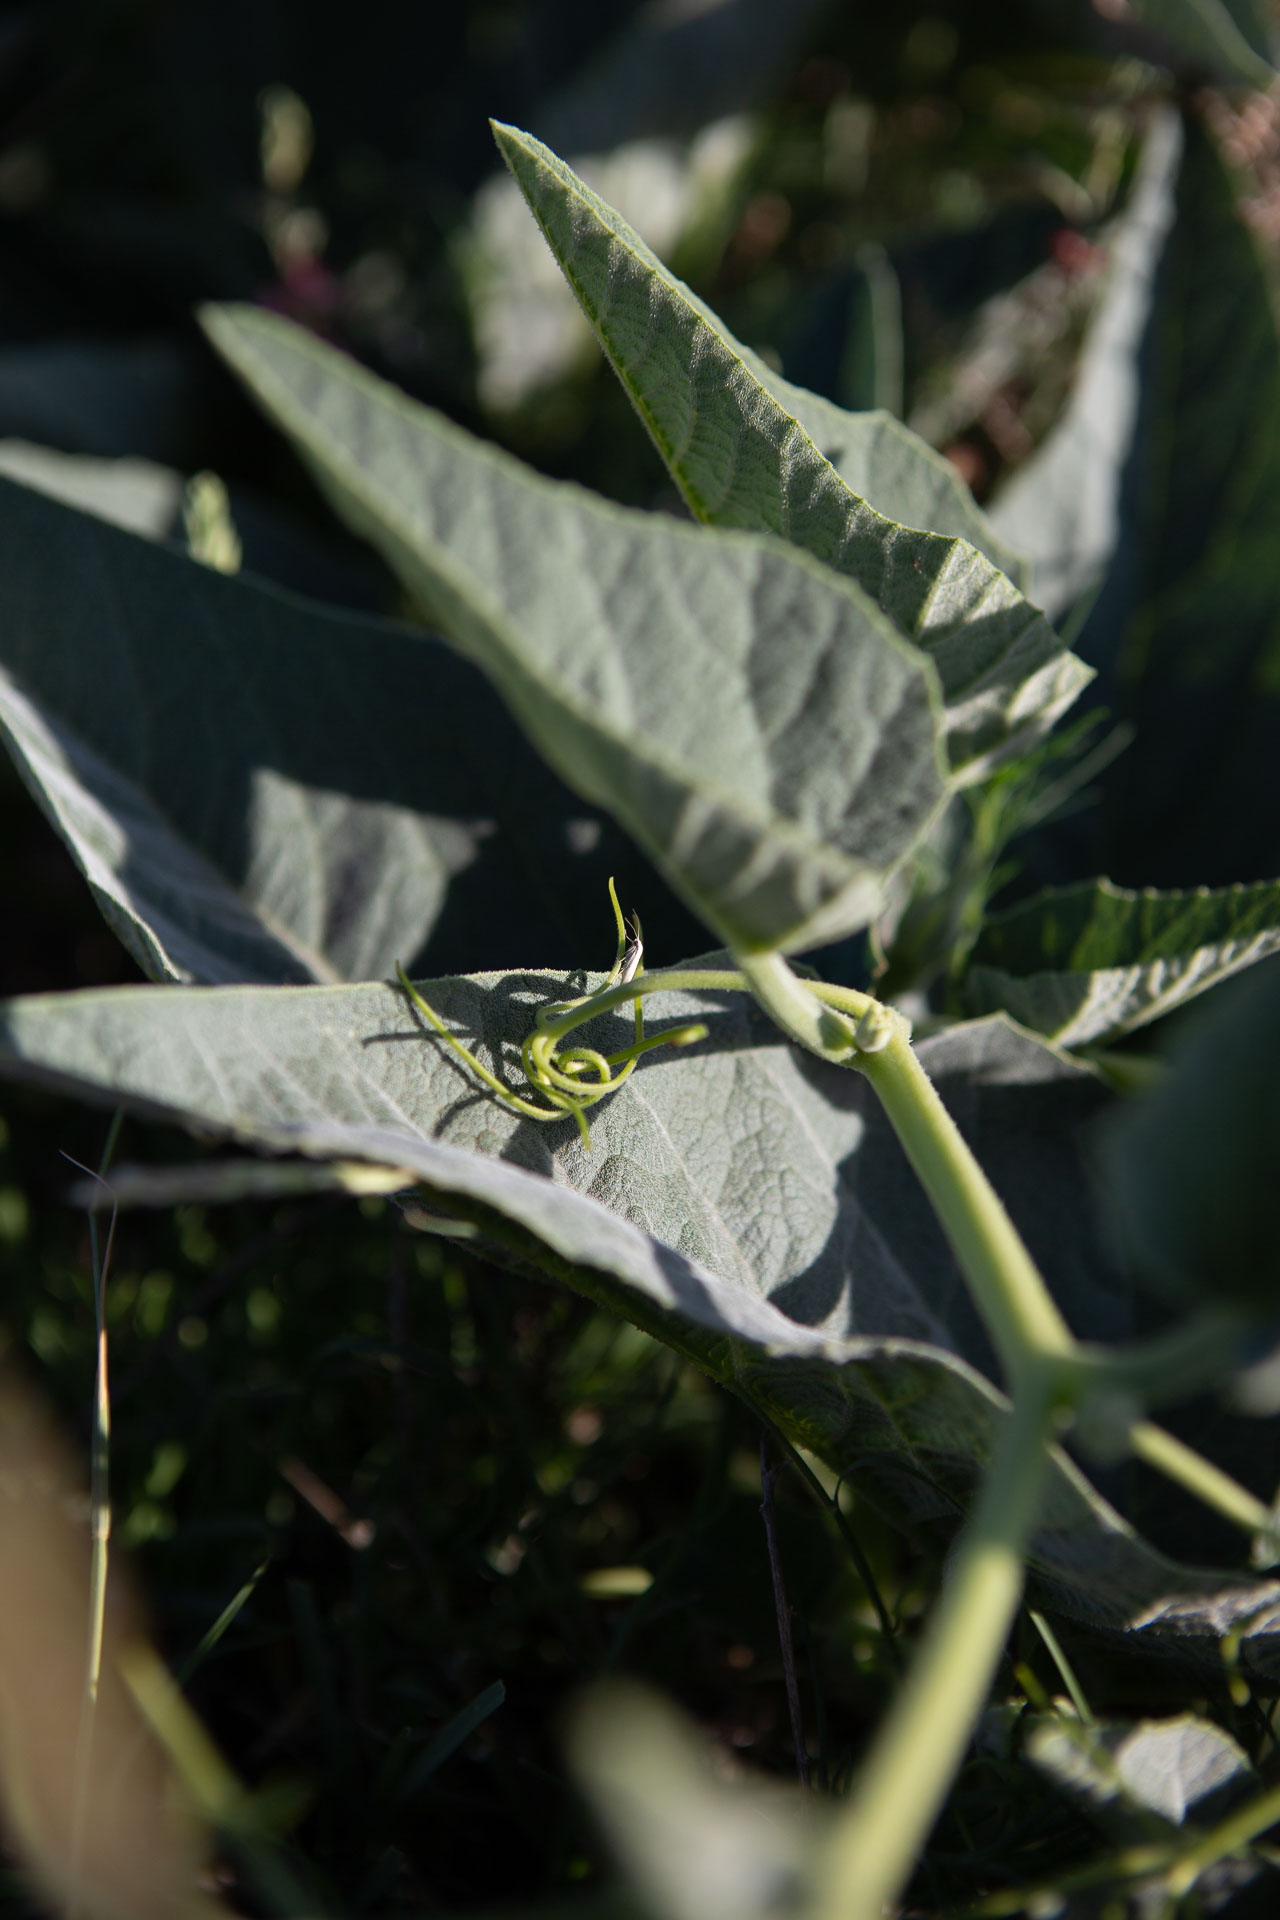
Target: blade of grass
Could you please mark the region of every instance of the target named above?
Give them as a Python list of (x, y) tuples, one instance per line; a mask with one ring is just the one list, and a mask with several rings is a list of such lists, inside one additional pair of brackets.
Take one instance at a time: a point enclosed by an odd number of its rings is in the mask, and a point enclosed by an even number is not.
[(231, 1626), (255, 1591), (266, 1572), (269, 1563), (264, 1559), (222, 1610), (192, 1651), (175, 1671), (175, 1683), (182, 1688)]
[(801, 1785), (808, 1790), (810, 1784), (808, 1755), (796, 1667), (790, 1604), (787, 1596), (776, 1530), (773, 1487), (778, 1469), (770, 1460), (767, 1429), (760, 1438), (761, 1507), (771, 1572), (786, 1695), (797, 1774)]
[(418, 1792), (438, 1769), (505, 1700), (505, 1685), (498, 1679), (469, 1702), (440, 1729), (418, 1757), (403, 1779), (397, 1797), (401, 1804)]
[(1041, 1613), (1033, 1609), (1029, 1609), (1030, 1618), (1041, 1638), (1061, 1678), (1082, 1725), (1089, 1726), (1094, 1725), (1094, 1717), (1073, 1670), (1051, 1626)]

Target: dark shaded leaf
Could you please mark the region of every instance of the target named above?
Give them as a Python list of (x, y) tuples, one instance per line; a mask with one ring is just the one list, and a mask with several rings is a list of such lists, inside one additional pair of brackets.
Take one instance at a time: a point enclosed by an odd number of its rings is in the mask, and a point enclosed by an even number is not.
[(963, 986), (964, 999), (973, 1013), (1007, 1011), (1020, 1023), (1067, 1047), (1107, 1041), (1157, 1018), (1238, 971), (1280, 949), (1280, 883), (1187, 892), (1127, 891), (1101, 879), (1062, 889), (1050, 889), (984, 923)]
[(230, 579), (6, 481), (0, 481), (0, 569), (7, 613), (0, 631), (0, 733), (40, 805), (71, 849), (107, 918), (143, 969), (158, 979), (295, 981), (386, 973), (396, 960), (428, 949), (458, 963), (515, 951), (570, 962), (611, 946), (604, 882), (611, 871), (656, 927), (665, 915), (680, 940), (693, 929), (619, 835), (568, 793), (526, 744), (479, 674), (437, 640), (389, 622), (338, 614), (245, 579)]
[(1175, 1297), (1237, 1300), (1270, 1321), (1280, 1311), (1280, 965), (1273, 962), (1215, 1006), (1174, 1055), (1173, 1070), (1140, 1102), (1120, 1113), (1101, 1134), (1102, 1169), (1125, 1240), (1139, 1268)]
[(1137, 423), (1140, 395), (1139, 347), (1150, 318), (1154, 278), (1174, 213), (1174, 186), (1183, 144), (1180, 119), (1171, 108), (1157, 113), (1144, 145), (1131, 198), (1112, 236), (1105, 288), (1087, 333), (1072, 393), (1061, 418), (1032, 457), (1019, 467), (988, 511), (999, 536), (1027, 556), (1031, 571), (1029, 590), (1053, 619), (1060, 619), (1100, 583), (1121, 538), (1121, 482)]
[(1280, 873), (1280, 786), (1273, 777), (1280, 751), (1280, 544), (1274, 535), (1280, 508), (1280, 349), (1270, 287), (1253, 238), (1240, 221), (1231, 184), (1206, 132), (1189, 120), (1176, 188), (1176, 217), (1163, 249), (1141, 352), (1139, 404), (1120, 500), (1120, 545), (1079, 645), (1101, 672), (1100, 692), (1119, 718), (1135, 723), (1136, 738), (1104, 783), (1100, 843), (1089, 860), (1122, 883), (1173, 886), (1250, 881)]

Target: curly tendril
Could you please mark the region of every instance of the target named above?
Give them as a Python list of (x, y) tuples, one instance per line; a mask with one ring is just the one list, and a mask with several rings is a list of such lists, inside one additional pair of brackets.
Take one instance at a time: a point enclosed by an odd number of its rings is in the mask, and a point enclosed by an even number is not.
[(540, 1008), (533, 1031), (522, 1043), (521, 1058), (526, 1080), (546, 1104), (520, 1096), (482, 1064), (474, 1052), (451, 1032), (397, 962), (396, 976), (410, 1003), (491, 1092), (523, 1117), (543, 1122), (558, 1121), (572, 1114), (587, 1149), (592, 1144), (585, 1111), (628, 1080), (642, 1054), (659, 1047), (691, 1045), (707, 1037), (708, 1028), (698, 1021), (645, 1037), (642, 996), (635, 996), (635, 1040), (631, 1046), (607, 1055), (587, 1046), (560, 1044), (573, 1030), (595, 1017), (598, 1001), (616, 987), (638, 980), (643, 972), (643, 938), (638, 914), (627, 925), (619, 905), (612, 877), (607, 884), (618, 934), (615, 962), (603, 986), (591, 994)]

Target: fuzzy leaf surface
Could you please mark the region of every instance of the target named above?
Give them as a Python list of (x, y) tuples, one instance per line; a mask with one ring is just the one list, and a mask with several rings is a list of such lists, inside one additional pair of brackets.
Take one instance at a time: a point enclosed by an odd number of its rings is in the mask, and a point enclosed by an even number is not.
[[(434, 1036), (425, 1035), (396, 988), (372, 985), (304, 988), (122, 989), (12, 1001), (0, 1013), (0, 1071), (272, 1150), (295, 1156), (404, 1167), (420, 1181), (416, 1202), (477, 1226), (499, 1259), (570, 1284), (661, 1337), (760, 1408), (841, 1472), (857, 1467), (859, 1485), (904, 1524), (948, 1535), (971, 1498), (978, 1464), (988, 1458), (1002, 1402), (981, 1371), (989, 1357), (960, 1278), (879, 1106), (861, 1078), (795, 1053), (742, 995), (697, 994), (649, 1002), (665, 1019), (700, 1014), (712, 1028), (704, 1047), (645, 1062), (620, 1096), (594, 1110), (592, 1151), (585, 1151), (570, 1120), (542, 1126), (507, 1110)], [(998, 1018), (955, 1028), (923, 1044), (920, 1054), (1082, 1333), (1111, 1341), (1132, 1330), (1132, 1300), (1107, 1267), (1082, 1206), (1075, 1135), (1109, 1100), (1097, 1078)], [(1280, 1667), (1280, 1587), (1246, 1577), (1192, 1573), (1145, 1547), (1060, 1455), (1032, 1558), (1042, 1599), (1079, 1617), (1203, 1655), (1248, 1614), (1243, 1660)], [(507, 1077), (538, 1004), (586, 986), (581, 976), (514, 973), (427, 983), (435, 1009)], [(582, 1037), (608, 1046), (629, 1036), (630, 1020), (610, 1015)]]
[(342, 517), (379, 547), (452, 642), (486, 671), (541, 752), (575, 791), (608, 809), (656, 862), (691, 907), (731, 945), (752, 948), (812, 946), (859, 928), (876, 909), (885, 877), (924, 831), (943, 795), (933, 671), (858, 586), (771, 538), (691, 528), (666, 516), (618, 508), (574, 486), (550, 481), (401, 394), (296, 326), (253, 308), (215, 308), (204, 313), (208, 334), (263, 407), (290, 436)]
[(905, 637), (930, 653), (943, 684), (950, 768), (961, 780), (981, 777), (999, 760), (1044, 732), (1077, 696), (1091, 676), (1003, 572), (1015, 565), (949, 464), (887, 413), (852, 414), (783, 380), (726, 332), (714, 314), (668, 270), (626, 222), (561, 160), (534, 137), (495, 123), (498, 144), (618, 375), (696, 518), (707, 524), (773, 532), (860, 583)]
[(974, 949), (964, 985), (965, 998), (975, 1014), (1005, 1010), (1018, 1022), (1066, 1047), (1103, 1042), (1152, 1021), (1236, 972), (1280, 950), (1280, 882), (1183, 892), (1129, 891), (1100, 880), (1044, 891), (1012, 910), (987, 918)]
[[(0, 735), (32, 793), (81, 868), (105, 916), (143, 970), (156, 979), (219, 983), (372, 976), (425, 949), (459, 960), (511, 952), (512, 936), (537, 961), (609, 948), (604, 882), (616, 870), (627, 899), (658, 892), (620, 836), (569, 793), (525, 742), (480, 675), (437, 640), (392, 622), (337, 613), (245, 578), (232, 579), (13, 483), (0, 480)], [(680, 913), (681, 939), (693, 925)]]

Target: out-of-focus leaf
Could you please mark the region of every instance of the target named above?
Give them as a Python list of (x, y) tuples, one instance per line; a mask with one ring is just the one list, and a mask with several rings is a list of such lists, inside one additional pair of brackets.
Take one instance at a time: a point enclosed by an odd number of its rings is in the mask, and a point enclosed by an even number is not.
[(1053, 1716), (1038, 1717), (1026, 1728), (1024, 1746), (1031, 1761), (1072, 1796), (1106, 1819), (1108, 1826), (1123, 1837), (1134, 1838), (1135, 1814), (1150, 1832), (1151, 1816), (1177, 1828), (1188, 1819), (1221, 1813), (1224, 1790), (1246, 1787), (1256, 1777), (1245, 1753), (1231, 1736), (1210, 1722), (1189, 1713), (1165, 1720), (1104, 1722), (1088, 1727)]
[(1129, 0), (1133, 13), (1166, 38), (1184, 61), (1215, 76), (1265, 91), (1277, 77), (1273, 59), (1275, 20), (1264, 0)]
[(962, 991), (973, 1013), (1005, 1011), (1022, 1024), (1067, 1047), (1103, 1042), (1152, 1021), (1236, 972), (1280, 949), (1280, 882), (1190, 892), (1126, 891), (1100, 879), (1064, 889), (1048, 889), (1008, 912), (988, 918), (974, 948)]
[(1174, 1055), (1173, 1069), (1148, 1096), (1119, 1113), (1101, 1133), (1101, 1165), (1125, 1240), (1140, 1268), (1175, 1297), (1237, 1300), (1273, 1322), (1280, 1306), (1280, 964), (1273, 961), (1213, 1008)]
[[(991, 1449), (1002, 1402), (979, 1369), (992, 1364), (961, 1278), (889, 1125), (864, 1080), (792, 1050), (744, 995), (670, 996), (649, 1009), (683, 1021), (696, 1011), (712, 1028), (707, 1045), (645, 1062), (621, 1094), (593, 1111), (591, 1152), (568, 1120), (539, 1126), (501, 1105), (433, 1034), (424, 1033), (397, 990), (371, 985), (324, 988), (122, 989), (16, 1000), (2, 1010), (0, 1071), (292, 1155), (405, 1167), (447, 1220), (470, 1222), (497, 1258), (567, 1283), (656, 1334), (755, 1405), (839, 1473), (857, 1469), (859, 1488), (904, 1526), (947, 1536), (963, 1513)], [(1114, 1341), (1133, 1330), (1134, 1303), (1096, 1241), (1082, 1196), (1077, 1137), (1109, 1098), (1094, 1075), (999, 1018), (957, 1027), (921, 1045), (921, 1056), (1082, 1336)], [(1151, 1552), (1060, 1456), (1031, 1558), (1042, 1602), (1130, 1636), (1210, 1658), (1221, 1634), (1244, 1625), (1244, 1665), (1280, 1671), (1280, 1584), (1190, 1571)], [(580, 976), (515, 974), (429, 983), (426, 994), (451, 1027), (519, 1087), (518, 1049), (539, 1005), (588, 985)], [(610, 1015), (584, 1036), (610, 1048), (629, 1036), (630, 1019)]]
[[(516, 951), (573, 961), (610, 941), (604, 883), (615, 868), (628, 902), (645, 892), (643, 865), (616, 833), (566, 791), (524, 741), (480, 676), (436, 640), (385, 621), (341, 615), (247, 581), (230, 579), (11, 483), (0, 480), (0, 568), (6, 616), (0, 626), (0, 735), (46, 815), (70, 847), (106, 917), (140, 965), (156, 979), (287, 981), (378, 974), (426, 947), (461, 962)], [(679, 914), (680, 939), (693, 925)]]
[(539, 110), (539, 123), (547, 139), (563, 151), (600, 154), (613, 151), (621, 143), (653, 136), (689, 137), (718, 119), (753, 106), (774, 86), (825, 0), (795, 0), (781, 8), (771, 0), (716, 0), (713, 5), (672, 6), (663, 0), (650, 0), (623, 16), (618, 31), (590, 61), (579, 67)]
[(110, 1182), (95, 1179), (74, 1184), (68, 1196), (72, 1205), (101, 1210), (117, 1207), (169, 1208), (184, 1203), (223, 1205), (245, 1200), (323, 1192), (343, 1192), (358, 1196), (396, 1193), (413, 1183), (408, 1169), (377, 1166), (367, 1161), (333, 1161), (326, 1163), (296, 1159), (289, 1160), (240, 1157), (166, 1166), (122, 1165), (113, 1167)]
[(192, 437), (199, 405), (196, 388), (198, 357), (192, 348), (161, 336), (115, 340), (91, 337), (44, 339), (28, 344), (7, 344), (0, 354), (0, 436), (109, 460), (125, 456), (168, 464), (179, 462)]
[(926, 828), (942, 797), (933, 671), (857, 586), (774, 539), (687, 527), (668, 516), (630, 511), (541, 476), (406, 397), (300, 329), (252, 308), (212, 308), (203, 317), (211, 339), (307, 459), (338, 511), (383, 551), (429, 614), (491, 677), (544, 756), (580, 794), (608, 808), (707, 923), (732, 946), (804, 948), (858, 929), (878, 908), (885, 876)]
[(1157, 113), (1147, 137), (1130, 201), (1112, 237), (1105, 289), (1087, 334), (1071, 398), (1061, 418), (1040, 447), (1017, 471), (988, 511), (999, 536), (1028, 558), (1031, 570), (1030, 592), (1054, 620), (1061, 618), (1098, 583), (1115, 552), (1120, 536), (1122, 471), (1131, 448), (1139, 408), (1139, 349), (1150, 315), (1154, 276), (1173, 216), (1174, 183), (1182, 147), (1181, 125), (1172, 108)]
[(929, 651), (943, 683), (951, 770), (962, 778), (979, 778), (998, 759), (1044, 732), (1081, 691), (1090, 676), (998, 567), (1011, 564), (952, 468), (888, 414), (855, 415), (783, 381), (727, 333), (710, 310), (670, 273), (627, 223), (552, 152), (529, 135), (495, 123), (495, 137), (555, 255), (694, 516), (708, 524), (777, 533), (858, 582), (906, 638)]
[(1227, 172), (1203, 128), (1189, 119), (1175, 193), (1176, 216), (1163, 247), (1138, 363), (1140, 382), (1136, 419), (1120, 495), (1120, 533), (1116, 556), (1078, 645), (1101, 673), (1099, 692), (1118, 718), (1135, 724), (1135, 739), (1103, 783), (1100, 844), (1088, 861), (1124, 884), (1172, 886), (1250, 881), (1280, 873), (1280, 635), (1276, 618), (1280, 583), (1280, 346), (1268, 275), (1238, 214)]
[(157, 540), (170, 534), (181, 514), (182, 478), (171, 469), (141, 458), (110, 460), (65, 454), (20, 440), (0, 441), (0, 474), (128, 530)]
[(856, 414), (880, 410), (901, 418), (903, 403), (903, 348), (901, 294), (896, 272), (884, 247), (874, 242), (860, 246), (851, 261), (834, 267), (807, 299), (797, 329), (789, 338), (784, 362), (791, 370), (793, 385), (814, 390)]
[(818, 1803), (778, 1781), (762, 1777), (725, 1781), (713, 1768), (705, 1737), (682, 1713), (646, 1689), (617, 1681), (598, 1687), (579, 1704), (569, 1727), (569, 1759), (576, 1779), (646, 1909), (663, 1920), (766, 1920), (800, 1912), (805, 1869), (812, 1862), (820, 1811)]

